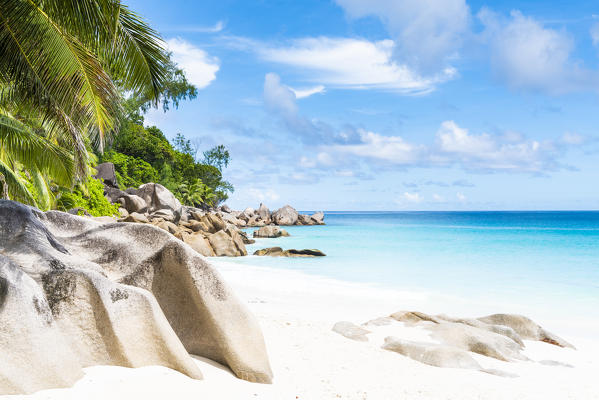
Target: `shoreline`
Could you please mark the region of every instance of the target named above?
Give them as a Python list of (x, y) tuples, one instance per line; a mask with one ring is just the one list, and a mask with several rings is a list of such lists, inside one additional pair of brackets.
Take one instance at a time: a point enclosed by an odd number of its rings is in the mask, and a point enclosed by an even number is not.
[[(204, 380), (196, 381), (164, 367), (129, 368), (106, 366), (87, 368), (85, 376), (73, 388), (45, 390), (28, 396), (10, 396), (11, 399), (118, 398), (132, 397), (151, 399), (167, 396), (179, 399), (209, 398), (214, 399), (356, 399), (465, 399), (595, 399), (599, 399), (599, 387), (593, 378), (599, 367), (599, 344), (595, 341), (571, 337), (543, 321), (537, 322), (574, 343), (578, 350), (565, 349), (539, 342), (526, 341), (525, 355), (533, 361), (504, 362), (475, 355), (482, 364), (518, 375), (514, 378), (500, 377), (477, 371), (429, 366), (383, 349), (377, 344), (386, 334), (385, 330), (371, 334), (369, 342), (356, 342), (333, 332), (331, 328), (338, 321), (347, 320), (358, 324), (412, 306), (429, 304), (431, 313), (436, 311), (428, 293), (382, 289), (371, 284), (352, 283), (300, 272), (234, 263), (221, 258), (209, 258), (210, 262), (257, 318), (263, 330), (275, 377), (272, 385), (255, 384), (236, 379), (228, 369), (210, 360), (193, 357), (204, 374)], [(410, 332), (412, 340), (428, 340), (425, 331), (414, 330)], [(543, 365), (538, 361), (556, 360), (558, 365)]]

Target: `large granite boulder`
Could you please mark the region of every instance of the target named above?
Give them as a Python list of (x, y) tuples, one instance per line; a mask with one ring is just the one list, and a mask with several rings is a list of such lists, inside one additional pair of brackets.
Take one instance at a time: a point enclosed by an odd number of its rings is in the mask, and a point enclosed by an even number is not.
[(44, 213), (16, 202), (0, 200), (0, 343), (4, 359), (0, 366), (0, 394), (29, 393), (44, 389), (71, 385), (83, 375), (83, 368), (96, 365), (117, 365), (129, 367), (160, 365), (174, 369), (192, 378), (200, 379), (203, 375), (188, 353), (205, 357), (226, 365), (240, 378), (255, 382), (270, 382), (272, 376), (261, 331), (255, 319), (206, 260), (189, 246), (168, 233), (149, 224), (103, 223), (86, 218), (55, 211)]
[(201, 232), (196, 232), (192, 234), (186, 233), (182, 233), (181, 238), (183, 241), (200, 254), (207, 257), (216, 255), (210, 244)]
[(95, 167), (96, 173), (93, 177), (97, 179), (102, 180), (105, 185), (114, 188), (119, 188), (114, 164), (109, 162), (99, 164)]
[(266, 224), (270, 224), (271, 222), (271, 213), (269, 209), (262, 202), (256, 212), (260, 217), (261, 220)]
[(322, 212), (315, 212), (311, 217), (315, 224), (322, 225), (324, 224), (324, 213)]
[(295, 225), (298, 220), (298, 212), (294, 208), (289, 205), (287, 205), (277, 210), (272, 213), (272, 221), (277, 225)]
[(175, 216), (174, 222), (178, 222), (182, 214), (183, 208), (179, 201), (170, 191), (160, 184), (154, 183), (149, 183), (142, 185), (136, 190), (135, 194), (143, 199), (148, 206), (148, 212), (152, 213), (158, 210), (165, 209), (171, 210)]
[(253, 238), (276, 238), (284, 236), (290, 236), (287, 231), (280, 228), (279, 226), (270, 225), (268, 226), (264, 226), (253, 232)]
[[(223, 230), (221, 230), (214, 233), (210, 234), (207, 238), (210, 244), (213, 249), (216, 256), (222, 256), (235, 257), (240, 256), (247, 255), (247, 251), (246, 251), (241, 238), (237, 241)], [(241, 248), (239, 247), (239, 243), (244, 246)]]
[(119, 200), (124, 208), (130, 213), (136, 212), (139, 213), (143, 213), (147, 210), (148, 206), (146, 202), (140, 197), (136, 195), (124, 194)]

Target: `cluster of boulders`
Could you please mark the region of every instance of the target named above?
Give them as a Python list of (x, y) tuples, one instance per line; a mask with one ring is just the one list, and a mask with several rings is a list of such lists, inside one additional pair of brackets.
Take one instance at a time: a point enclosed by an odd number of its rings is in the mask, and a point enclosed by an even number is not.
[(190, 246), (199, 253), (205, 256), (243, 256), (248, 254), (245, 245), (253, 242), (243, 231), (223, 217), (221, 212), (209, 212), (195, 208), (183, 206), (170, 191), (160, 184), (152, 183), (147, 183), (136, 189), (131, 188), (124, 191), (106, 186), (105, 195), (111, 202), (120, 204), (119, 212), (120, 216), (119, 222), (125, 222), (146, 223), (154, 225), (170, 233)]
[[(138, 188), (119, 189), (115, 169), (113, 163), (101, 163), (96, 168), (96, 178), (101, 179), (105, 186), (104, 194), (111, 203), (119, 205), (120, 222), (131, 222), (152, 224), (170, 233), (204, 256), (247, 256), (246, 244), (254, 243), (241, 228), (250, 227), (264, 227), (254, 233), (254, 237), (264, 238), (286, 236), (290, 235), (284, 230), (280, 229), (278, 225), (324, 225), (324, 213), (318, 212), (311, 215), (300, 214), (292, 207), (288, 205), (272, 212), (262, 203), (258, 209), (248, 208), (242, 211), (235, 211), (224, 205), (216, 209), (201, 209), (182, 205), (176, 197), (165, 187), (156, 183), (143, 184)], [(72, 214), (79, 213), (83, 210), (73, 209)]]
[(234, 211), (225, 205), (219, 208), (218, 211), (226, 221), (231, 223), (241, 228), (248, 227), (261, 227), (271, 225), (283, 226), (298, 225), (324, 225), (324, 212), (317, 212), (311, 215), (300, 214), (292, 207), (288, 205), (272, 212), (265, 205), (261, 203), (258, 209), (248, 208), (242, 211)]
[[(359, 326), (347, 321), (338, 322), (332, 327), (334, 331), (350, 339), (365, 342), (369, 341), (368, 335), (382, 327), (386, 335), (395, 331), (394, 325), (399, 325), (395, 336), (387, 336), (381, 346), (384, 349), (395, 352), (423, 363), (438, 367), (471, 369), (502, 376), (514, 376), (509, 373), (483, 367), (472, 355), (476, 354), (504, 361), (531, 361), (521, 352), (525, 347), (524, 340), (539, 341), (564, 348), (575, 348), (570, 343), (546, 330), (527, 317), (515, 314), (495, 314), (479, 318), (456, 318), (443, 315), (430, 315), (416, 311), (399, 311), (388, 316), (369, 321)], [(406, 333), (406, 327), (414, 327), (425, 330), (434, 341), (413, 341), (411, 337), (402, 338)], [(555, 361), (545, 360), (539, 362), (549, 365), (564, 365)]]

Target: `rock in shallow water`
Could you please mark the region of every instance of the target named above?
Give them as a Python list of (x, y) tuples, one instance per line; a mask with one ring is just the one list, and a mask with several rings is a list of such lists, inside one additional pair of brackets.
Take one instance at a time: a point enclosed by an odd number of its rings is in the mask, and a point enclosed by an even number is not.
[(188, 246), (163, 230), (148, 224), (105, 224), (85, 218), (54, 211), (45, 213), (12, 201), (0, 200), (0, 341), (3, 351), (3, 361), (0, 365), (0, 394), (28, 393), (48, 388), (69, 386), (82, 376), (82, 368), (95, 365), (119, 365), (129, 367), (160, 365), (175, 369), (193, 378), (201, 378), (201, 372), (187, 353), (199, 355), (227, 365), (241, 378), (256, 382), (271, 382), (272, 376), (261, 331), (255, 319), (229, 289), (220, 276), (203, 258)]
[(290, 236), (286, 230), (282, 229), (278, 226), (269, 225), (271, 226), (264, 226), (257, 230), (253, 232), (253, 238), (271, 238), (286, 237)]
[(258, 250), (253, 253), (254, 255), (259, 256), (264, 256), (287, 257), (316, 257), (327, 256), (322, 251), (315, 249), (308, 249), (298, 250), (294, 249), (284, 250), (280, 247), (272, 247)]

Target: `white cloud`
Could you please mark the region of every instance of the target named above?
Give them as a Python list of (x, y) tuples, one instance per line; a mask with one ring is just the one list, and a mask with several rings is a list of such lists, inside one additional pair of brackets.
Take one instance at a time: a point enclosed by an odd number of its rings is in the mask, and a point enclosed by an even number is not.
[(463, 202), (467, 200), (467, 198), (463, 193), (460, 192), (456, 193), (456, 195), (457, 199), (461, 202)]
[[(560, 167), (556, 160), (558, 153), (556, 142), (540, 142), (527, 139), (521, 135), (493, 135), (485, 133), (473, 134), (457, 125), (454, 121), (444, 121), (437, 132), (435, 142), (428, 144), (421, 144), (409, 142), (399, 136), (387, 136), (359, 129), (360, 138), (359, 143), (320, 146), (331, 154), (331, 160), (342, 160), (346, 163), (350, 162), (347, 156), (354, 156), (360, 159), (368, 159), (388, 166), (419, 167), (434, 167), (458, 165), (467, 170), (545, 173)], [(473, 186), (467, 182), (456, 181), (454, 186)], [(570, 141), (576, 141), (577, 137), (569, 137)], [(321, 164), (314, 162), (314, 167)]]
[(333, 87), (342, 88), (365, 89), (369, 88), (394, 90), (406, 94), (420, 94), (432, 91), (436, 84), (452, 78), (456, 75), (456, 71), (452, 68), (447, 67), (434, 76), (425, 78), (419, 75), (406, 66), (393, 61), (392, 56), (394, 45), (393, 40), (385, 40), (374, 42), (362, 39), (336, 38), (321, 37), (294, 40), (289, 47), (271, 47), (263, 45), (252, 46), (263, 59), (301, 69), (302, 73), (307, 74), (307, 80)]
[(279, 75), (272, 73), (267, 73), (265, 76), (264, 89), (263, 93), (265, 106), (270, 110), (275, 112), (279, 112), (287, 116), (293, 116), (297, 114), (298, 110), (296, 102), (296, 96), (292, 90), (287, 86), (282, 84)]
[(248, 191), (249, 199), (258, 202), (276, 201), (280, 198), (279, 194), (271, 189), (266, 189), (262, 190), (257, 188), (249, 188)]
[(503, 18), (487, 9), (482, 9), (478, 16), (485, 27), (483, 35), (489, 46), (491, 65), (497, 75), (513, 88), (540, 91), (552, 94), (558, 94), (580, 90), (587, 90), (591, 87), (596, 87), (599, 82), (599, 76), (596, 71), (585, 69), (579, 61), (573, 59), (574, 41), (567, 32), (546, 27), (540, 22), (517, 11), (512, 11), (509, 18)]
[(595, 46), (599, 45), (599, 22), (597, 22), (593, 24), (590, 30), (590, 33), (592, 41)]
[(298, 100), (299, 99), (306, 98), (315, 94), (324, 93), (326, 88), (322, 85), (318, 85), (313, 87), (297, 89), (289, 87), (292, 90)]
[(402, 199), (408, 202), (413, 203), (418, 203), (422, 201), (422, 198), (419, 193), (416, 193), (404, 192), (403, 196), (402, 194)]
[(419, 70), (431, 71), (444, 68), (448, 59), (452, 58), (459, 49), (463, 40), (464, 34), (468, 32), (470, 16), (470, 10), (465, 0), (335, 0), (346, 12), (351, 18), (359, 18), (367, 16), (376, 16), (381, 20), (398, 45), (394, 51), (397, 60)]
[(443, 202), (445, 201), (444, 197), (439, 195), (440, 194), (434, 193), (432, 197), (435, 202)]
[(440, 163), (446, 162), (451, 163), (459, 162), (467, 169), (509, 170), (519, 171), (542, 172), (547, 168), (551, 167), (548, 157), (554, 149), (550, 146), (543, 146), (539, 141), (529, 141), (522, 139), (516, 142), (509, 138), (506, 142), (505, 137), (495, 137), (485, 133), (477, 135), (470, 134), (466, 129), (461, 128), (453, 121), (444, 121), (437, 133), (437, 151), (433, 154), (436, 161)]
[(358, 130), (361, 138), (361, 143), (357, 144), (341, 145), (330, 146), (332, 150), (340, 153), (350, 154), (362, 157), (379, 159), (394, 164), (412, 164), (418, 162), (422, 155), (423, 150), (423, 146), (416, 145), (408, 143), (402, 138), (398, 136), (384, 136), (377, 133), (362, 130)]
[(220, 68), (218, 58), (211, 56), (203, 50), (184, 40), (179, 38), (167, 39), (167, 43), (168, 50), (172, 52), (172, 58), (185, 72), (188, 80), (199, 89), (203, 89), (212, 83), (216, 78), (216, 74)]

